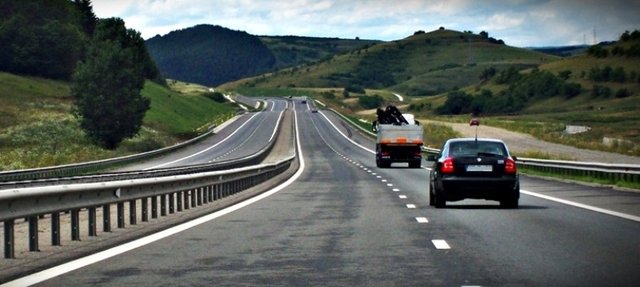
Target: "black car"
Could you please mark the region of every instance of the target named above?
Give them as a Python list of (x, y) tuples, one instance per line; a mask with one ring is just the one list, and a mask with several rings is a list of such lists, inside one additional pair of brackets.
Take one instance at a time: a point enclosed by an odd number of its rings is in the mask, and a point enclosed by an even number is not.
[(467, 198), (476, 199), (496, 200), (500, 202), (500, 206), (508, 208), (517, 208), (520, 194), (519, 179), (517, 171), (516, 158), (511, 156), (506, 145), (503, 141), (494, 139), (457, 138), (446, 141), (438, 156), (429, 156), (427, 160), (435, 162), (430, 172), (430, 205), (440, 208), (445, 206), (447, 201), (459, 201)]

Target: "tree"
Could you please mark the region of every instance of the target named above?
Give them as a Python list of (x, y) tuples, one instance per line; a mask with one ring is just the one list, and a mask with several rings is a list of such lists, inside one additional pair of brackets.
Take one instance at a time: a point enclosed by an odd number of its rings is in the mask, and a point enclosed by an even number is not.
[(140, 34), (125, 30), (123, 21), (118, 19), (107, 19), (98, 21), (94, 37), (87, 50), (86, 59), (78, 64), (72, 79), (72, 93), (76, 106), (75, 113), (89, 138), (105, 148), (112, 149), (116, 148), (123, 139), (135, 136), (141, 127), (143, 118), (150, 105), (149, 99), (143, 97), (140, 92), (144, 84), (144, 66), (137, 59), (137, 54), (134, 47), (129, 43), (135, 43)]

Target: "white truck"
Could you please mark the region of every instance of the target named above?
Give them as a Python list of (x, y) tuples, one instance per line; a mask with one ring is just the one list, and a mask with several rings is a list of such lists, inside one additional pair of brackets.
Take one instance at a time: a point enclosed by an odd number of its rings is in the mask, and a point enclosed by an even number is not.
[(411, 114), (401, 114), (399, 110), (394, 106), (387, 106), (385, 110), (378, 109), (377, 114), (377, 120), (373, 122), (372, 130), (377, 133), (376, 150), (376, 165), (381, 168), (389, 168), (393, 162), (407, 162), (410, 168), (421, 168), (422, 155), (421, 148), (423, 144), (423, 129)]

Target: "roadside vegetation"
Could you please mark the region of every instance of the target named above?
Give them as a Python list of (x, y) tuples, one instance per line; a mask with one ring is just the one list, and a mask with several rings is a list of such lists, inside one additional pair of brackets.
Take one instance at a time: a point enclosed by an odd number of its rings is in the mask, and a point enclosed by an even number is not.
[(205, 131), (212, 124), (218, 124), (232, 116), (236, 107), (228, 103), (222, 104), (205, 97), (202, 92), (183, 93), (174, 91), (150, 81), (146, 82), (141, 94), (150, 100), (151, 104), (150, 110), (146, 113), (140, 133), (134, 137), (123, 141), (118, 148), (111, 150), (100, 147), (87, 138), (78, 121), (72, 114), (73, 103), (68, 82), (16, 75), (0, 72), (0, 118), (0, 170), (11, 170), (49, 166), (96, 160), (143, 152), (179, 143)]

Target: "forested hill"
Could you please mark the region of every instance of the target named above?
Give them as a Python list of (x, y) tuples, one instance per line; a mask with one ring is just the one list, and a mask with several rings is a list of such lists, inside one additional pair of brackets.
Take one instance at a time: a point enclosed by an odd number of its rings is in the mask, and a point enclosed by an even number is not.
[(276, 61), (273, 54), (259, 38), (244, 32), (232, 30), (218, 26), (208, 25), (199, 25), (194, 27), (175, 31), (163, 36), (157, 36), (145, 41), (152, 57), (159, 67), (164, 77), (211, 86), (267, 71), (273, 67)]
[(255, 36), (242, 31), (237, 31), (218, 26), (204, 24), (180, 30), (175, 31), (163, 36), (156, 36), (146, 41), (150, 53), (165, 77), (188, 82), (192, 82), (210, 86), (216, 86), (223, 83), (261, 74), (279, 69), (317, 61), (338, 54), (366, 46), (381, 41), (363, 40), (355, 39), (321, 38), (290, 36)]

